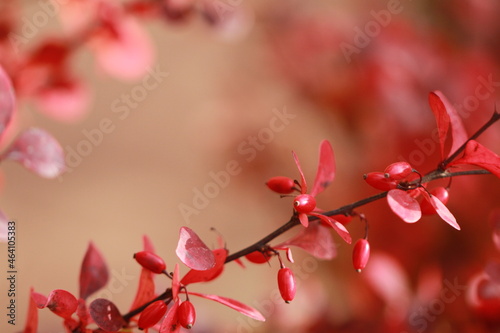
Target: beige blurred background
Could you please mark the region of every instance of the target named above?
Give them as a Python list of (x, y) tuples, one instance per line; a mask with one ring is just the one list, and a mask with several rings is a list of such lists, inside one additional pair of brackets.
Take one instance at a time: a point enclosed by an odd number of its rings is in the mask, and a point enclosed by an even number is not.
[[(180, 227), (186, 225), (193, 229), (212, 247), (217, 246), (217, 234), (209, 230), (213, 227), (223, 236), (229, 250), (236, 251), (250, 244), (274, 229), (289, 218), (290, 206), (264, 187), (265, 179), (277, 175), (297, 175), (290, 152), (293, 148), (300, 156), (308, 177), (312, 181), (316, 166), (318, 144), (323, 137), (331, 140), (339, 157), (350, 153), (341, 128), (333, 128), (308, 104), (295, 97), (274, 71), (271, 57), (263, 46), (265, 34), (257, 22), (247, 34), (230, 41), (225, 40), (197, 18), (187, 24), (145, 23), (158, 54), (154, 65), (169, 75), (123, 120), (113, 110), (113, 102), (143, 83), (114, 80), (99, 73), (87, 51), (80, 55), (75, 63), (79, 73), (90, 83), (95, 94), (90, 114), (80, 122), (69, 124), (59, 123), (41, 115), (29, 105), (20, 104), (21, 125), (43, 127), (56, 137), (67, 152), (76, 150), (86, 138), (83, 131), (96, 131), (104, 118), (111, 120), (113, 131), (103, 135), (101, 144), (91, 145), (91, 153), (71, 165), (69, 172), (54, 180), (41, 179), (14, 162), (2, 163), (5, 182), (0, 201), (2, 210), (18, 225), (17, 260), (18, 266), (16, 327), (7, 326), (1, 319), (1, 332), (18, 332), (24, 327), (30, 287), (45, 295), (54, 289), (65, 289), (77, 295), (80, 264), (89, 242), (93, 241), (107, 260), (111, 274), (110, 287), (94, 296), (110, 297), (123, 313), (129, 309), (136, 290), (139, 268), (132, 258), (132, 254), (142, 249), (142, 235), (148, 235), (170, 268), (178, 261), (174, 252)], [(224, 295), (251, 304), (275, 290), (277, 262), (271, 268), (266, 265), (242, 269), (233, 264), (227, 266), (227, 274), (210, 285), (192, 287), (197, 291)], [(201, 189), (211, 181), (210, 172), (221, 172), (230, 160), (236, 160), (241, 170), (200, 212), (186, 221), (178, 209), (181, 204), (193, 205), (194, 189)], [(194, 300), (198, 313), (198, 323), (192, 332), (205, 332), (204, 321), (212, 331), (223, 332), (248, 320), (234, 311), (203, 300)], [(238, 146), (250, 142), (248, 137), (257, 135), (275, 116), (274, 110), (284, 110), (295, 117), (252, 158), (238, 152)], [(39, 333), (63, 332), (62, 321), (47, 310), (40, 312)], [(297, 303), (290, 305), (279, 305), (293, 312), (304, 306)], [(169, 285), (159, 278), (159, 291)], [(342, 170), (342, 157), (339, 162), (340, 172), (349, 173), (353, 170)], [(348, 198), (336, 198), (334, 202), (345, 203)], [(2, 289), (2, 310), (7, 299)], [(343, 179), (338, 179), (335, 186), (342, 186)], [(296, 253), (299, 264), (302, 254)]]

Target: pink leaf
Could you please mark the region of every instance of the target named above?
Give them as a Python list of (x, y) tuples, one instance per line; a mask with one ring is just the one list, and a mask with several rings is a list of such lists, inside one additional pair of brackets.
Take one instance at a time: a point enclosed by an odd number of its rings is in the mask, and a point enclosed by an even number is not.
[(319, 259), (329, 260), (334, 258), (336, 255), (336, 249), (330, 230), (318, 222), (311, 222), (308, 228), (302, 228), (301, 232), (291, 239), (282, 243), (275, 247), (296, 246), (301, 248), (315, 257)]
[(60, 121), (74, 122), (82, 119), (88, 111), (91, 97), (88, 88), (81, 82), (75, 79), (65, 78), (64, 81), (58, 82), (49, 86), (39, 90), (34, 97), (37, 105), (41, 112)]
[(34, 292), (33, 288), (31, 288), (30, 295), (30, 297), (26, 321), (23, 333), (36, 333), (38, 329), (38, 309), (37, 305), (32, 296)]
[(468, 164), (475, 165), (484, 169), (490, 172), (496, 176), (500, 178), (500, 157), (491, 151), (474, 140), (470, 140), (466, 145), (463, 156), (449, 164), (449, 166), (457, 165), (462, 164)]
[(317, 172), (312, 191), (310, 193), (313, 197), (320, 193), (334, 180), (336, 168), (335, 159), (333, 149), (331, 145), (328, 140), (323, 140), (320, 145), (319, 160)]
[(460, 227), (457, 222), (454, 216), (442, 202), (435, 196), (431, 194), (430, 197), (430, 202), (440, 217), (454, 228), (460, 231)]
[(303, 213), (299, 213), (298, 216), (299, 220), (303, 226), (307, 228), (309, 225), (309, 220), (307, 214)]
[(107, 266), (101, 254), (91, 241), (90, 242), (82, 263), (80, 274), (80, 298), (85, 299), (92, 294), (105, 286), (109, 278), (109, 274)]
[(294, 151), (292, 151), (292, 154), (297, 167), (300, 174), (300, 178), (301, 178), (300, 182), (301, 192), (303, 194), (307, 193), (307, 185), (304, 174), (300, 165), (300, 163), (298, 157)]
[(14, 92), (10, 78), (4, 70), (2, 66), (0, 66), (0, 137), (8, 125), (11, 119), (14, 112), (15, 103), (15, 99)]
[(134, 19), (118, 13), (119, 19), (114, 19), (110, 22), (112, 33), (106, 34), (106, 38), (99, 39), (95, 45), (96, 59), (101, 68), (114, 77), (121, 79), (136, 79), (142, 77), (153, 64), (154, 53), (151, 41), (141, 25)]
[(211, 281), (218, 277), (222, 273), (224, 268), (225, 262), (228, 252), (226, 249), (223, 248), (219, 249), (213, 250), (214, 257), (216, 262), (214, 267), (210, 269), (201, 271), (192, 269), (181, 279), (181, 284), (186, 285), (199, 282), (206, 282)]
[(330, 217), (320, 214), (314, 213), (310, 213), (310, 215), (314, 216), (319, 218), (328, 225), (332, 227), (346, 243), (351, 244), (352, 240), (352, 239), (348, 231), (343, 224), (335, 220)]
[(167, 313), (161, 324), (159, 331), (159, 333), (164, 333), (173, 332), (175, 333), (180, 331), (181, 327), (181, 326), (178, 322), (178, 318), (177, 314), (180, 303), (180, 300), (176, 299), (178, 300), (174, 300), (173, 304), (167, 312)]
[(202, 270), (207, 270), (215, 266), (215, 258), (212, 252), (203, 242), (194, 231), (187, 227), (182, 227), (180, 230), (180, 235), (176, 251), (176, 253), (180, 260), (191, 269)]
[(45, 307), (49, 308), (52, 312), (59, 316), (67, 319), (70, 318), (73, 313), (75, 313), (78, 307), (78, 300), (70, 293), (64, 290), (56, 289), (51, 292), (48, 297)]
[(89, 309), (90, 315), (99, 328), (105, 331), (112, 332), (116, 332), (126, 325), (126, 323), (115, 304), (110, 301), (106, 299), (99, 298), (95, 300), (90, 304)]
[(420, 206), (417, 200), (412, 197), (406, 192), (398, 189), (394, 189), (389, 191), (387, 195), (387, 199), (389, 206), (393, 212), (406, 222), (411, 223), (417, 222), (421, 217), (421, 211)]
[[(153, 277), (153, 273), (148, 269), (142, 268), (138, 287), (135, 298), (131, 306), (131, 310), (135, 309), (145, 304), (155, 298), (155, 285)], [(144, 251), (148, 251), (155, 254), (154, 246), (148, 236), (144, 235), (143, 238), (143, 247)]]
[(192, 292), (189, 292), (190, 295), (194, 295), (200, 297), (218, 302), (231, 308), (251, 318), (261, 321), (265, 321), (264, 317), (259, 311), (240, 302), (232, 299), (216, 295), (210, 295)]
[(18, 162), (28, 169), (45, 178), (53, 178), (59, 176), (65, 169), (64, 157), (63, 150), (55, 138), (43, 130), (36, 128), (32, 128), (26, 130), (20, 134), (10, 148), (4, 153), (3, 158), (13, 160)]

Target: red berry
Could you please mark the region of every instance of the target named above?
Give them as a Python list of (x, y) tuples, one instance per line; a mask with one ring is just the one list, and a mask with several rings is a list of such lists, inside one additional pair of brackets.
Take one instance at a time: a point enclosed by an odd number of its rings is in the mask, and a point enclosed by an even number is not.
[(251, 262), (256, 264), (260, 264), (268, 262), (270, 260), (271, 256), (266, 253), (266, 254), (263, 253), (259, 251), (255, 251), (246, 255), (245, 258)]
[(186, 300), (179, 305), (177, 316), (178, 314), (178, 321), (181, 325), (183, 327), (189, 329), (194, 325), (196, 317), (196, 314), (195, 309), (191, 302)]
[(294, 181), (290, 178), (286, 177), (278, 176), (270, 179), (266, 182), (266, 184), (271, 190), (280, 194), (288, 194), (292, 193), (295, 189), (294, 187), (295, 185)]
[(278, 270), (278, 284), (281, 296), (286, 303), (288, 303), (293, 300), (296, 292), (296, 284), (293, 272), (291, 269), (285, 267)]
[(166, 265), (163, 259), (155, 254), (149, 251), (142, 251), (134, 254), (134, 259), (144, 268), (149, 270), (154, 273), (159, 274), (166, 270)]
[[(430, 191), (430, 194), (434, 195), (436, 197), (444, 204), (448, 203), (449, 197), (449, 192), (443, 187), (436, 187)], [(430, 202), (426, 200), (422, 200), (420, 203), (421, 212), (425, 215), (429, 215), (436, 214), (436, 211)]]
[(388, 191), (397, 187), (397, 182), (394, 180), (390, 178), (385, 177), (385, 174), (381, 172), (371, 172), (369, 173), (368, 173), (363, 176), (366, 182), (371, 186), (377, 189), (384, 191)]
[(397, 162), (391, 164), (387, 166), (384, 172), (386, 178), (389, 178), (393, 180), (400, 180), (405, 178), (411, 174), (413, 169), (409, 163), (405, 162)]
[(167, 310), (167, 306), (163, 300), (159, 300), (152, 303), (144, 309), (140, 315), (138, 322), (138, 326), (140, 330), (146, 329), (152, 327), (157, 324), (166, 312)]
[(361, 272), (361, 270), (365, 268), (369, 258), (370, 254), (370, 247), (369, 242), (365, 239), (360, 239), (355, 243), (354, 247), (352, 260), (353, 258), (353, 265), (356, 270), (356, 271)]
[(312, 212), (316, 207), (316, 201), (314, 197), (312, 195), (308, 194), (303, 194), (296, 196), (294, 200), (294, 207), (297, 212), (302, 213), (307, 213), (305, 214)]

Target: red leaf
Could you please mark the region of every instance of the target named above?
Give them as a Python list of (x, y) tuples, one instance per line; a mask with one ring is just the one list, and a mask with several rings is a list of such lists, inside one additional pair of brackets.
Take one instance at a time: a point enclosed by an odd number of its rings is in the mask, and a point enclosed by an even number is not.
[(76, 312), (78, 317), (79, 317), (80, 321), (82, 327), (86, 327), (90, 320), (88, 311), (85, 300), (84, 301), (81, 297), (79, 300), (78, 298), (78, 307)]
[(33, 298), (34, 289), (32, 288), (31, 287), (30, 296), (26, 322), (23, 333), (36, 333), (38, 328), (38, 307), (34, 299)]
[(80, 298), (86, 299), (88, 297), (92, 294), (105, 286), (109, 278), (109, 274), (107, 266), (101, 254), (91, 241), (90, 242), (82, 263), (80, 274)]
[(480, 144), (474, 140), (470, 140), (466, 145), (463, 156), (448, 165), (451, 166), (461, 164), (469, 164), (477, 166), (482, 168), (490, 172), (496, 176), (500, 178), (500, 157), (490, 150)]
[(222, 273), (224, 268), (225, 262), (228, 252), (226, 249), (222, 248), (220, 249), (212, 250), (215, 258), (215, 266), (210, 269), (201, 271), (192, 269), (181, 279), (181, 284), (186, 285), (194, 283), (211, 281), (218, 277)]
[(323, 140), (320, 145), (319, 160), (316, 176), (312, 190), (310, 193), (313, 196), (315, 196), (321, 192), (334, 180), (336, 168), (335, 159), (333, 149), (331, 145), (328, 140)]
[(260, 312), (255, 309), (244, 304), (236, 300), (216, 295), (210, 295), (192, 292), (189, 292), (189, 294), (218, 302), (231, 308), (251, 318), (261, 321), (265, 321), (264, 316)]
[(436, 119), (438, 127), (438, 132), (441, 149), (441, 153), (443, 160), (447, 155), (444, 150), (445, 148), (445, 143), (450, 125), (451, 125), (452, 144), (450, 151), (453, 152), (457, 150), (467, 139), (467, 134), (465, 130), (461, 119), (458, 113), (452, 105), (440, 91), (434, 91), (429, 94), (429, 103)]
[(180, 300), (176, 299), (178, 300), (174, 300), (172, 307), (169, 309), (164, 319), (163, 320), (159, 330), (159, 333), (164, 333), (173, 332), (175, 333), (180, 331), (181, 327), (181, 326), (178, 322), (178, 318), (177, 314), (180, 303)]
[(300, 174), (301, 182), (300, 180), (301, 192), (303, 194), (307, 193), (307, 182), (306, 182), (304, 174), (300, 165), (299, 159), (294, 151), (292, 151), (292, 154), (297, 167)]
[(302, 249), (319, 259), (323, 259), (328, 260), (333, 259), (336, 255), (336, 249), (330, 230), (326, 227), (320, 224), (320, 222), (311, 222), (308, 228), (302, 228), (299, 234), (289, 240), (282, 243), (276, 246), (277, 247), (296, 246)]
[[(155, 298), (155, 285), (152, 272), (146, 269), (142, 268), (137, 291), (135, 298), (130, 309), (132, 310), (137, 308), (145, 304)], [(144, 235), (143, 238), (143, 249), (150, 252), (155, 253), (154, 245), (151, 241), (148, 236)]]
[(61, 317), (66, 319), (70, 318), (73, 313), (75, 313), (78, 307), (78, 300), (70, 293), (64, 290), (56, 289), (51, 292), (48, 297), (45, 307), (49, 308), (52, 312)]
[(9, 77), (4, 70), (2, 66), (0, 66), (0, 137), (6, 128), (9, 124), (13, 114), (15, 105), (15, 98), (13, 89), (11, 81)]
[(351, 244), (352, 240), (352, 239), (348, 231), (345, 227), (344, 225), (337, 221), (336, 221), (330, 217), (321, 214), (313, 213), (309, 214), (311, 215), (319, 218), (323, 221), (328, 225), (332, 227), (342, 238), (343, 240), (349, 244)]
[(126, 325), (126, 323), (116, 306), (110, 300), (100, 298), (95, 300), (90, 304), (89, 309), (90, 315), (94, 321), (102, 330), (112, 332), (116, 332)]
[(180, 230), (180, 235), (178, 244), (176, 249), (176, 253), (180, 260), (187, 266), (192, 269), (201, 270), (207, 270), (215, 266), (215, 258), (212, 252), (203, 242), (194, 231), (187, 227), (182, 227)]
[(51, 178), (59, 176), (65, 169), (64, 155), (63, 150), (55, 138), (43, 130), (36, 128), (32, 128), (26, 130), (19, 135), (9, 149), (4, 153), (3, 158), (13, 160), (18, 162), (31, 171), (37, 173), (40, 177)]
[(179, 266), (177, 263), (174, 268), (174, 270), (172, 278), (172, 296), (174, 300), (178, 299), (178, 295), (180, 287), (179, 272)]
[(421, 217), (421, 212), (419, 203), (405, 191), (397, 189), (394, 189), (389, 191), (387, 195), (387, 199), (389, 206), (393, 212), (406, 222), (411, 223), (417, 222)]

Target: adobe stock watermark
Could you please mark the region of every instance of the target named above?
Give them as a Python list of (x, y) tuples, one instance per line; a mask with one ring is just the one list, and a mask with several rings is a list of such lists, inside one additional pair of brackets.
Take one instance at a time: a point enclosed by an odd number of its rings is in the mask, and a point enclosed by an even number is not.
[(387, 3), (386, 9), (382, 9), (378, 11), (374, 10), (370, 10), (370, 14), (373, 19), (365, 23), (363, 27), (355, 26), (353, 29), (355, 34), (352, 43), (348, 43), (344, 41), (339, 44), (340, 48), (348, 64), (351, 63), (353, 54), (359, 54), (361, 50), (368, 46), (373, 39), (380, 35), (381, 31), (391, 23), (394, 15), (398, 15), (403, 11), (404, 7), (401, 0), (389, 0)]
[(71, 0), (39, 0), (37, 3), (39, 8), (32, 14), (30, 18), (24, 17), (20, 18), (22, 23), (20, 28), (19, 33), (10, 32), (8, 36), (10, 42), (14, 50), (18, 52), (21, 46), (25, 45), (39, 34), (40, 30), (44, 28), (55, 16), (59, 14), (61, 6), (66, 4)]
[[(440, 292), (438, 297), (432, 300), (424, 306), (421, 306), (409, 316), (409, 325), (418, 333), (424, 332), (428, 328), (429, 324), (433, 323), (437, 318), (440, 315), (445, 311), (447, 305), (452, 303), (466, 291), (467, 286), (458, 283), (458, 278), (455, 278), (453, 282), (445, 280), (443, 284), (443, 288)], [(404, 331), (400, 333), (409, 333)]]
[[(223, 189), (229, 185), (232, 177), (239, 175), (242, 171), (242, 166), (240, 162), (236, 160), (229, 160), (223, 170), (215, 171), (210, 171), (208, 175), (210, 179), (207, 183), (199, 187), (193, 188), (193, 196), (190, 204), (180, 203), (178, 208), (185, 222), (189, 225), (192, 215), (199, 215), (201, 211), (208, 207), (211, 200), (217, 197)], [(249, 163), (255, 159), (258, 153), (266, 148), (266, 145), (273, 141), (276, 134), (283, 131), (296, 116), (288, 112), (285, 106), (280, 110), (275, 107), (272, 111), (272, 116), (269, 121), (267, 126), (260, 129), (256, 135), (249, 136), (237, 146), (237, 150), (238, 154), (244, 157), (244, 160)]]
[[(138, 108), (143, 101), (147, 98), (150, 92), (158, 88), (164, 81), (169, 76), (169, 72), (164, 72), (158, 65), (154, 68), (147, 69), (147, 74), (140, 83), (132, 87), (128, 93), (123, 93), (111, 103), (110, 109), (116, 118), (108, 117), (102, 118), (96, 126), (90, 129), (84, 129), (81, 131), (83, 138), (74, 147), (67, 145), (65, 148), (65, 155), (66, 173), (70, 173), (82, 163), (84, 158), (92, 154), (94, 148), (102, 144), (106, 136), (114, 132), (117, 126), (117, 121), (124, 121), (130, 116), (132, 111)], [(58, 177), (59, 181), (63, 180), (63, 175)]]
[[(455, 109), (462, 120), (468, 119), (471, 115), (473, 113), (479, 109), (481, 102), (486, 100), (491, 97), (494, 92), (500, 87), (500, 81), (494, 81), (492, 73), (485, 77), (481, 75), (477, 77), (478, 82), (479, 82), (474, 91), (474, 94), (466, 96), (460, 104), (454, 104)], [(438, 129), (436, 126), (433, 130), (430, 137), (422, 139), (415, 139), (413, 142), (417, 148), (411, 151), (406, 158), (402, 155), (397, 156), (399, 161), (406, 161), (415, 167), (422, 165), (428, 157), (429, 157), (439, 148), (439, 136)], [(451, 119), (452, 121), (456, 121), (455, 119)]]

